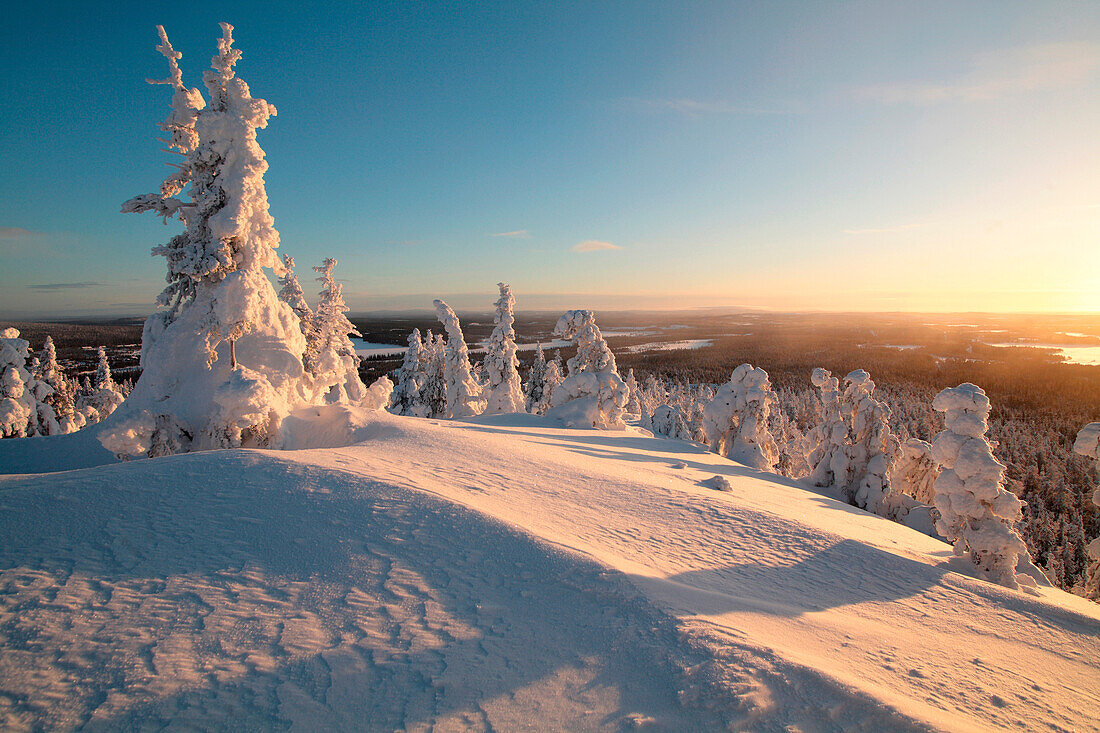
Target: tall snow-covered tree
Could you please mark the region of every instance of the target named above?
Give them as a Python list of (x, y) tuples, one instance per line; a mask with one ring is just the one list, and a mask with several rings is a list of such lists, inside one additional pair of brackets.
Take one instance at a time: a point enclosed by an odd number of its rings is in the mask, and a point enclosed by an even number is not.
[(713, 399), (707, 404), (704, 413), (705, 429), (709, 444), (715, 452), (751, 467), (773, 472), (779, 460), (779, 449), (768, 429), (769, 414), (774, 402), (770, 381), (766, 371), (746, 363), (739, 366), (732, 372), (730, 380), (719, 388)]
[(933, 443), (933, 455), (943, 469), (934, 484), (935, 496), (934, 503), (940, 514), (936, 530), (951, 542), (957, 555), (966, 555), (979, 571), (990, 580), (1011, 588), (1018, 588), (1020, 584), (1035, 585), (1034, 580), (1016, 571), (1022, 557), (1030, 564), (1028, 548), (1014, 526), (1021, 520), (1024, 503), (1004, 487), (1005, 466), (992, 455), (992, 447), (986, 437), (990, 402), (982, 389), (969, 382), (956, 387), (945, 389), (935, 396), (932, 408), (944, 414), (945, 429), (937, 435)]
[(434, 303), (439, 321), (442, 323), (447, 334), (445, 353), (446, 416), (452, 418), (461, 418), (475, 416), (484, 412), (486, 404), (481, 387), (473, 377), (468, 351), (457, 315), (444, 301), (437, 299)]
[(811, 466), (810, 480), (815, 486), (830, 487), (847, 484), (848, 470), (847, 460), (848, 428), (841, 413), (839, 380), (824, 368), (815, 368), (811, 375), (811, 382), (819, 390), (820, 402), (821, 422), (815, 427), (809, 439), (812, 445), (808, 460)]
[[(401, 366), (395, 371), (396, 382), (391, 397), (389, 409), (396, 414), (423, 417), (428, 417), (420, 392), (426, 378), (428, 355), (419, 330), (415, 328), (408, 338), (408, 346)], [(429, 332), (428, 339), (432, 338)]]
[(320, 275), (317, 279), (322, 285), (319, 302), (313, 318), (311, 331), (315, 340), (315, 351), (308, 355), (307, 365), (315, 377), (317, 387), (326, 403), (359, 403), (367, 393), (358, 373), (359, 358), (350, 337), (361, 335), (345, 315), (349, 310), (342, 296), (342, 285), (337, 282), (333, 274), (338, 261), (333, 258), (326, 258), (321, 266), (312, 268)]
[(514, 297), (509, 286), (502, 282), (498, 283), (499, 297), (495, 303), (494, 328), (489, 340), (488, 351), (484, 362), (487, 374), (488, 397), (485, 413), (516, 413), (525, 411), (525, 403), (520, 376), (518, 370), (519, 363), (516, 353), (514, 322)]
[(525, 408), (527, 412), (535, 413), (542, 398), (545, 386), (545, 380), (547, 364), (542, 344), (538, 343), (536, 350), (536, 354), (531, 366), (528, 370), (527, 378), (523, 385), (523, 392), (525, 400)]
[(572, 427), (594, 427), (598, 429), (621, 429), (625, 427), (623, 417), (629, 396), (627, 386), (618, 374), (615, 358), (596, 324), (594, 314), (586, 310), (571, 310), (562, 315), (555, 326), (554, 335), (572, 340), (578, 351), (568, 362), (568, 375), (553, 391), (550, 414)]
[(123, 204), (123, 212), (154, 212), (166, 220), (177, 217), (186, 229), (153, 251), (167, 260), (167, 286), (156, 301), (161, 308), (146, 321), (142, 341), (142, 375), (124, 409), (113, 418), (114, 432), (103, 430), (99, 440), (116, 454), (143, 454), (154, 441), (163, 446), (176, 445), (182, 450), (248, 445), (266, 446), (275, 441), (282, 418), (299, 405), (311, 403), (316, 395), (301, 366), (305, 343), (297, 314), (277, 297), (264, 269), (283, 274), (276, 250), (279, 240), (269, 209), (263, 178), (268, 166), (255, 135), (276, 111), (272, 105), (251, 95), (249, 88), (234, 72), (241, 53), (233, 47), (232, 26), (224, 23), (211, 69), (203, 75), (208, 97), (184, 84), (176, 53), (161, 26), (159, 50), (169, 62), (169, 76), (160, 82), (173, 88), (171, 111), (160, 127), (169, 134), (168, 146), (181, 155), (181, 162), (156, 193), (137, 196)]
[(890, 407), (873, 396), (875, 385), (867, 371), (861, 369), (853, 371), (846, 376), (844, 390), (840, 398), (840, 408), (849, 429), (848, 444), (845, 448), (847, 455), (847, 481), (842, 487), (847, 498), (855, 505), (882, 516), (887, 516), (886, 498), (889, 491), (887, 476), (900, 446), (889, 427)]
[[(1078, 432), (1073, 448), (1075, 452), (1094, 461), (1094, 470), (1100, 472), (1100, 422), (1093, 422), (1088, 424)], [(1085, 595), (1092, 600), (1100, 602), (1100, 536), (1089, 544), (1087, 549), (1090, 561), (1087, 569)], [(1100, 506), (1100, 485), (1091, 496), (1094, 505)]]
[(446, 350), (446, 345), (441, 334), (434, 334), (430, 333), (425, 334), (423, 355), (424, 361), (424, 371), (423, 382), (420, 387), (418, 395), (425, 417), (437, 418), (447, 416)]
[(76, 397), (72, 382), (65, 374), (57, 359), (56, 348), (51, 336), (47, 336), (43, 349), (39, 356), (38, 372), (34, 375), (39, 382), (48, 385), (51, 391), (45, 400), (53, 410), (62, 433), (72, 433), (85, 425), (85, 417), (76, 410)]

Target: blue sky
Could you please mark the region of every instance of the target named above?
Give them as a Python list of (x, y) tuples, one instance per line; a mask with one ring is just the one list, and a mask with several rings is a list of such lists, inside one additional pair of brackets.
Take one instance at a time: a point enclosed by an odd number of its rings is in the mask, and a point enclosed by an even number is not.
[(394, 3), (316, 4), (278, 1), (252, 4), (48, 3), (13, 6), (0, 32), (0, 315), (144, 314), (161, 286), (164, 267), (148, 250), (177, 231), (154, 217), (119, 214), (122, 200), (157, 188), (167, 171), (156, 125), (166, 114), (169, 90), (142, 81), (166, 73), (153, 26), (163, 24), (182, 59), (186, 83), (199, 86), (223, 19), (235, 25), (241, 77), (280, 111), (258, 138), (269, 159), (268, 193), (283, 245), (303, 270), (326, 255), (338, 257), (347, 300), (354, 310), (426, 306), (440, 294), (465, 307), (491, 303), (497, 280), (510, 280), (523, 307), (684, 307), (722, 305), (865, 310), (1100, 310), (1100, 3)]

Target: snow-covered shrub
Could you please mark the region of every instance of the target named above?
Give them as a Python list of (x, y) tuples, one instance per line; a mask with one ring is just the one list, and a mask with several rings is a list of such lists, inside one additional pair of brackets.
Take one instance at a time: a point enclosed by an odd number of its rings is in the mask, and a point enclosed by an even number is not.
[(734, 370), (729, 381), (720, 387), (712, 400), (706, 404), (704, 415), (704, 425), (708, 443), (715, 452), (751, 467), (772, 472), (779, 461), (778, 446), (768, 430), (769, 413), (773, 403), (770, 381), (766, 371), (746, 363), (739, 366)]
[(525, 411), (525, 403), (520, 376), (518, 370), (519, 363), (516, 353), (514, 322), (514, 297), (508, 285), (504, 283), (498, 283), (500, 298), (495, 302), (494, 329), (489, 340), (487, 356), (483, 362), (486, 370), (488, 390), (486, 413), (516, 413)]
[[(120, 434), (113, 440), (107, 431), (100, 437), (120, 454), (145, 454), (158, 426), (171, 426), (172, 440), (162, 440), (160, 446), (178, 445), (180, 451), (243, 444), (268, 446), (284, 415), (318, 396), (301, 363), (305, 345), (298, 315), (278, 297), (264, 270), (270, 268), (281, 274), (283, 267), (276, 254), (279, 239), (270, 214), (263, 178), (267, 165), (255, 135), (275, 112), (273, 105), (251, 96), (248, 85), (234, 75), (241, 52), (233, 48), (232, 26), (223, 23), (217, 52), (204, 79), (209, 100), (197, 89), (184, 86), (176, 52), (161, 27), (159, 51), (168, 59), (170, 74), (163, 82), (173, 88), (171, 111), (160, 127), (171, 136), (168, 143), (183, 159), (156, 193), (137, 196), (122, 205), (123, 212), (153, 211), (165, 220), (176, 216), (186, 228), (153, 252), (166, 258), (168, 285), (156, 300), (161, 309), (147, 319), (142, 337), (142, 376), (114, 422)], [(186, 189), (190, 202), (178, 197)]]
[(689, 417), (684, 414), (679, 406), (663, 404), (656, 407), (650, 419), (649, 424), (651, 431), (655, 434), (669, 437), (675, 439), (689, 441), (694, 439)]
[(1030, 562), (1026, 545), (1013, 526), (1021, 519), (1024, 503), (1003, 487), (1005, 466), (992, 456), (992, 447), (985, 436), (991, 403), (982, 389), (969, 382), (956, 387), (945, 389), (935, 396), (932, 408), (944, 413), (945, 429), (937, 435), (933, 443), (933, 456), (944, 469), (934, 482), (935, 506), (941, 515), (935, 529), (952, 544), (957, 555), (968, 555), (971, 562), (991, 581), (1017, 589), (1020, 584), (1034, 585), (1032, 578), (1015, 572), (1022, 556)]
[(311, 331), (312, 338), (308, 338), (304, 364), (314, 377), (316, 386), (325, 403), (357, 403), (364, 397), (366, 390), (358, 374), (359, 357), (349, 336), (360, 335), (345, 315), (349, 309), (342, 298), (342, 285), (337, 282), (333, 274), (337, 259), (327, 257), (321, 266), (312, 268), (320, 274), (317, 279), (322, 285), (319, 302), (313, 317)]
[[(389, 409), (396, 414), (424, 417), (428, 416), (426, 406), (420, 396), (420, 390), (425, 381), (428, 361), (428, 354), (418, 328), (414, 329), (408, 340), (408, 346), (401, 366), (395, 372), (396, 381), (392, 394)], [(428, 339), (432, 338), (429, 332)]]
[[(1093, 422), (1088, 424), (1078, 432), (1073, 448), (1074, 452), (1093, 460), (1095, 468), (1100, 469), (1100, 422)], [(1100, 538), (1095, 538), (1088, 546), (1090, 562), (1087, 569), (1085, 595), (1091, 600), (1100, 601)], [(1100, 486), (1092, 495), (1092, 502), (1100, 507)]]
[(848, 444), (845, 448), (847, 469), (846, 481), (842, 486), (846, 497), (855, 505), (882, 516), (888, 516), (884, 500), (888, 493), (887, 476), (900, 445), (889, 427), (890, 410), (888, 406), (873, 396), (875, 386), (866, 370), (856, 370), (845, 376), (845, 387), (840, 399), (840, 409), (849, 427)]
[(56, 350), (52, 337), (47, 335), (43, 349), (39, 357), (37, 370), (34, 374), (35, 380), (51, 388), (44, 400), (53, 410), (61, 433), (75, 432), (84, 426), (86, 422), (84, 417), (76, 408), (76, 394), (72, 382), (65, 374), (57, 360)]
[(19, 337), (19, 331), (14, 328), (5, 328), (0, 333), (0, 437), (7, 438), (32, 436), (42, 434), (40, 430), (40, 408), (52, 415), (52, 408), (40, 401), (39, 394), (44, 399), (47, 395), (48, 385), (38, 390), (39, 384), (25, 366), (29, 353), (29, 342)]
[(599, 429), (621, 429), (626, 426), (622, 418), (629, 396), (627, 386), (618, 374), (615, 358), (595, 322), (594, 314), (586, 310), (571, 310), (562, 315), (555, 326), (554, 335), (572, 340), (577, 349), (577, 354), (568, 361), (568, 375), (553, 391), (549, 414), (571, 427), (593, 427)]
[(848, 428), (841, 413), (839, 380), (828, 371), (822, 368), (815, 368), (811, 375), (811, 382), (819, 391), (820, 400), (821, 422), (811, 432), (809, 440), (812, 446), (808, 459), (811, 466), (810, 480), (815, 486), (833, 487), (846, 482), (848, 473), (846, 448), (848, 441)]
[(437, 315), (447, 334), (444, 356), (444, 375), (446, 402), (446, 417), (455, 418), (469, 417), (481, 414), (486, 407), (481, 385), (473, 378), (468, 350), (458, 318), (454, 312), (444, 301), (437, 299), (434, 303)]
[(375, 380), (370, 386), (366, 388), (363, 398), (359, 401), (359, 405), (364, 408), (370, 410), (382, 410), (390, 403), (395, 384), (386, 376), (382, 376)]

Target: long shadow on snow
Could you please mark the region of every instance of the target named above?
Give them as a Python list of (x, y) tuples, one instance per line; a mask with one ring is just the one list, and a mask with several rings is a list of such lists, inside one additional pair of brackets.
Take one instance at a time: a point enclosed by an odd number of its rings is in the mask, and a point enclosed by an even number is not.
[[(386, 731), (423, 724), (441, 716), (477, 710), (477, 703), (510, 696), (538, 680), (575, 667), (597, 665), (595, 684), (617, 688), (622, 712), (642, 712), (679, 729), (712, 727), (717, 721), (681, 709), (676, 701), (678, 665), (665, 650), (676, 645), (673, 620), (653, 609), (625, 579), (581, 558), (551, 549), (501, 524), (450, 503), (420, 493), (244, 451), (165, 458), (57, 475), (0, 480), (0, 569), (46, 569), (63, 584), (73, 576), (177, 608), (182, 620), (208, 604), (189, 593), (174, 598), (166, 581), (181, 576), (226, 594), (212, 594), (230, 606), (244, 586), (277, 603), (280, 583), (309, 582), (330, 599), (306, 610), (325, 616), (332, 638), (359, 637), (355, 662), (370, 682), (337, 726)], [(261, 728), (280, 727), (279, 701), (288, 683), (323, 708), (334, 696), (341, 672), (327, 655), (291, 660), (271, 638), (257, 638), (255, 645), (261, 653), (275, 643), (279, 664), (273, 672), (253, 671), (237, 690), (233, 681), (206, 681), (171, 698), (142, 705), (100, 723), (112, 728), (172, 720), (179, 711), (207, 710), (210, 717), (190, 724), (220, 726), (218, 699), (235, 698), (233, 725)], [(128, 633), (125, 627), (110, 629), (81, 693), (90, 713), (114, 690), (127, 690), (135, 681), (109, 640)], [(349, 600), (357, 589), (416, 618), (381, 620), (387, 639), (374, 645), (359, 627), (359, 611)], [(18, 615), (1, 633), (7, 649), (43, 649), (42, 635), (20, 633)], [(434, 603), (453, 624), (441, 630), (427, 620)], [(29, 700), (35, 714), (48, 721), (48, 702)], [(105, 613), (101, 599), (87, 599), (85, 613)], [(217, 655), (221, 640), (205, 637), (206, 654)], [(50, 602), (47, 597), (23, 609), (32, 613)], [(413, 643), (417, 635), (430, 637), (431, 643)], [(201, 619), (192, 634), (206, 635)], [(476, 629), (471, 635), (454, 632), (459, 627)]]

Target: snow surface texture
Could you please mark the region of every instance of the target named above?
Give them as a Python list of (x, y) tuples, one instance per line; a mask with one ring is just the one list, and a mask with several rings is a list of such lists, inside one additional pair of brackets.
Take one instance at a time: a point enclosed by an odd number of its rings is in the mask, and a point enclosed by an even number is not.
[(354, 434), (343, 433), (345, 405), (314, 406), (287, 435), (303, 448), (361, 439), (360, 446), (295, 452), (225, 451), (189, 454), (57, 474), (0, 477), (0, 690), (0, 728), (216, 729), (520, 730), (1096, 730), (1100, 609), (1083, 599), (1046, 587), (1029, 596), (972, 577), (973, 567), (936, 540), (683, 442), (648, 437), (633, 429), (611, 433), (564, 429), (534, 415), (492, 416), (469, 423), (432, 421), (360, 411)]
[(567, 363), (568, 373), (564, 380), (554, 388), (551, 397), (551, 409), (546, 413), (571, 427), (593, 427), (599, 429), (621, 429), (626, 426), (623, 418), (629, 398), (629, 390), (617, 371), (615, 358), (595, 322), (594, 313), (586, 310), (570, 310), (560, 317), (553, 332), (555, 336), (572, 339), (578, 351)]
[(934, 398), (933, 409), (944, 413), (945, 430), (936, 435), (933, 445), (933, 456), (944, 469), (934, 482), (935, 506), (941, 514), (935, 526), (940, 534), (954, 544), (956, 555), (967, 555), (973, 564), (989, 579), (1011, 588), (1017, 588), (1019, 584), (1035, 585), (1030, 577), (1016, 574), (1020, 557), (1029, 559), (1026, 545), (1014, 527), (1021, 519), (1023, 502), (1004, 488), (1004, 466), (992, 454), (992, 448), (985, 436), (991, 404), (982, 389), (968, 382), (956, 387), (943, 390)]
[[(1094, 464), (1094, 470), (1100, 475), (1100, 422), (1093, 422), (1088, 424), (1078, 432), (1074, 446), (1075, 452), (1093, 460)], [(1087, 570), (1086, 589), (1086, 596), (1093, 600), (1100, 601), (1100, 538), (1096, 538), (1088, 545), (1088, 550), (1091, 561)], [(1093, 503), (1100, 507), (1100, 486), (1092, 496)]]

